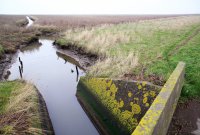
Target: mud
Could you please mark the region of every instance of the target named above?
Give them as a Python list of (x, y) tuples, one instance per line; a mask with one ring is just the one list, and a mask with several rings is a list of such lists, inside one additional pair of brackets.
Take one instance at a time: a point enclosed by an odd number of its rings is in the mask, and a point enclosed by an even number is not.
[(95, 62), (100, 58), (97, 55), (89, 53), (87, 53), (81, 48), (77, 48), (79, 47), (73, 46), (71, 45), (63, 48), (55, 44), (55, 43), (54, 41), (54, 45), (57, 47), (58, 51), (59, 52), (69, 56), (73, 58), (77, 61), (79, 62), (80, 66), (84, 68), (86, 71), (87, 69), (87, 68), (95, 64)]
[(166, 135), (199, 135), (200, 133), (199, 125), (198, 121), (200, 117), (200, 101), (197, 99), (190, 99), (183, 103), (178, 103), (177, 107), (174, 114), (168, 130), (168, 134)]
[(6, 55), (5, 55), (3, 59), (0, 60), (0, 81), (4, 79), (5, 76), (6, 78), (6, 74), (4, 74), (5, 69), (7, 69), (11, 63), (12, 57), (13, 56), (8, 54)]

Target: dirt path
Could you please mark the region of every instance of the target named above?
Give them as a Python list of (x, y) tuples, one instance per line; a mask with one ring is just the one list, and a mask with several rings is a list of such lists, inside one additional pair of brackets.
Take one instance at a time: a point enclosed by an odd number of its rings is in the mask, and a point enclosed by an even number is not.
[(178, 103), (177, 107), (174, 114), (168, 131), (168, 135), (200, 135), (200, 100), (195, 99), (191, 99), (183, 103)]

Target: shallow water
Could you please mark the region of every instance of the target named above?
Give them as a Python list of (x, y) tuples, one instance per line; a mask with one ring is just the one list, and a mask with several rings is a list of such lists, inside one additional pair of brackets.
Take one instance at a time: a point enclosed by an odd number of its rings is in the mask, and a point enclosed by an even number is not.
[(34, 22), (35, 21), (32, 21), (27, 15), (26, 18), (28, 21), (28, 25), (27, 23), (26, 28), (30, 27)]
[[(79, 76), (83, 76), (84, 72), (76, 60), (75, 62), (74, 59), (64, 55), (56, 52), (56, 48), (52, 45), (53, 41), (49, 40), (41, 39), (40, 41), (43, 45), (35, 45), (35, 47), (28, 47), (24, 49), (18, 53), (18, 57), (20, 57), (23, 62), (23, 71), (22, 75), (24, 79), (29, 81), (36, 85), (40, 92), (43, 96), (46, 103), (53, 126), (54, 130), (57, 135), (76, 135), (80, 134), (85, 135), (95, 135), (99, 134), (83, 110), (77, 99), (75, 95), (76, 94), (77, 78), (76, 65), (79, 72)], [(19, 78), (20, 78), (19, 68), (20, 64), (17, 57), (16, 62), (14, 62), (9, 70), (11, 71), (11, 75), (9, 76), (9, 80), (13, 80)]]

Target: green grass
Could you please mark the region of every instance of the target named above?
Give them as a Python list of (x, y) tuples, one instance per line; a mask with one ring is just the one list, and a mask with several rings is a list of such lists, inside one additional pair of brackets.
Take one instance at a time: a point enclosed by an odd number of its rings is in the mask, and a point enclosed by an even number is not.
[(73, 41), (79, 47), (84, 48), (84, 50), (97, 54), (105, 58), (96, 62), (96, 64), (89, 68), (88, 75), (96, 77), (122, 78), (126, 73), (144, 77), (148, 80), (148, 75), (156, 75), (164, 81), (166, 81), (170, 75), (177, 65), (178, 61), (182, 61), (186, 62), (186, 82), (183, 89), (182, 96), (200, 96), (199, 83), (199, 64), (200, 62), (198, 53), (199, 49), (198, 43), (199, 39), (197, 37), (185, 45), (180, 47), (178, 52), (174, 55), (170, 56), (170, 53), (176, 51), (176, 47), (198, 30), (200, 29), (200, 16), (184, 16), (169, 18), (157, 19), (153, 20), (141, 21), (137, 23), (126, 23), (114, 25), (106, 25), (85, 29), (67, 30), (64, 37), (65, 41), (60, 44), (67, 45), (67, 40)]
[(11, 92), (17, 88), (17, 87), (21, 86), (19, 82), (15, 81), (10, 81), (12, 82), (6, 82), (0, 83), (0, 114), (4, 113), (6, 104), (7, 104), (11, 95)]
[(172, 56), (168, 56), (166, 53), (166, 60), (158, 61), (153, 65), (149, 66), (149, 70), (152, 72), (159, 74), (164, 74), (164, 76), (169, 76), (169, 75), (176, 66), (179, 61), (184, 61), (186, 64), (186, 70), (185, 83), (182, 92), (182, 96), (185, 97), (200, 97), (200, 52), (200, 32), (187, 43), (183, 46), (179, 48), (178, 52)]
[(0, 45), (0, 60), (1, 58), (2, 57), (4, 53), (4, 49), (2, 45)]
[(57, 40), (56, 39), (56, 43), (58, 46), (62, 46), (61, 47), (66, 45), (68, 42), (66, 39), (62, 38), (61, 38)]

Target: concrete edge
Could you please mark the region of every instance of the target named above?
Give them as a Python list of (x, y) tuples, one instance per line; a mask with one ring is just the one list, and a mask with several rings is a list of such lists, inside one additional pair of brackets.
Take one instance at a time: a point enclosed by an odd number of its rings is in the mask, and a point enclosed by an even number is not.
[(181, 91), (182, 87), (183, 87), (185, 71), (185, 63), (180, 61), (176, 68), (170, 76), (166, 83), (165, 84), (156, 98), (149, 109), (143, 117), (138, 125), (131, 135), (164, 135), (167, 133), (169, 125), (177, 104)]

